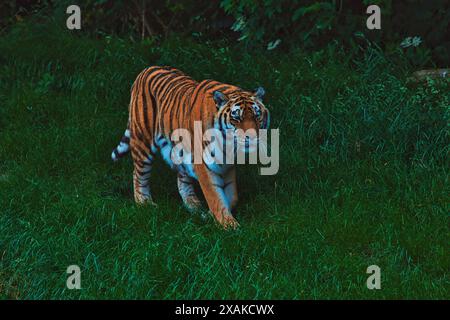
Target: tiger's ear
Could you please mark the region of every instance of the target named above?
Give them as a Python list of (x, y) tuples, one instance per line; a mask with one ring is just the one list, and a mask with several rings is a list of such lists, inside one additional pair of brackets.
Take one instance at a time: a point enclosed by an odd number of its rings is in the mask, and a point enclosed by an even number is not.
[(259, 87), (255, 89), (254, 92), (255, 97), (259, 100), (262, 101), (263, 98), (265, 94), (265, 91), (263, 87)]
[(218, 109), (222, 108), (228, 101), (228, 97), (226, 95), (219, 91), (214, 91), (213, 93), (213, 97), (215, 102)]

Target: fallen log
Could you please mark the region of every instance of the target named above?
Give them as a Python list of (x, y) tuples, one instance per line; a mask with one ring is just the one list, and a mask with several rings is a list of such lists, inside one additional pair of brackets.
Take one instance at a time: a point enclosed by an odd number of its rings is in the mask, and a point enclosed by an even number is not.
[(450, 75), (450, 69), (427, 69), (425, 70), (415, 71), (409, 79), (411, 81), (418, 82), (426, 80), (428, 78), (435, 79), (444, 78), (448, 78)]

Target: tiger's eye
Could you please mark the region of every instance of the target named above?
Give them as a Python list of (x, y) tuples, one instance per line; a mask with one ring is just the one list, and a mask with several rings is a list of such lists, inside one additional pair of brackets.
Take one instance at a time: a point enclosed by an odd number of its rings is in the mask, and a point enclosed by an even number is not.
[(255, 114), (258, 118), (261, 114), (261, 111), (259, 107), (255, 105), (253, 108), (255, 112)]

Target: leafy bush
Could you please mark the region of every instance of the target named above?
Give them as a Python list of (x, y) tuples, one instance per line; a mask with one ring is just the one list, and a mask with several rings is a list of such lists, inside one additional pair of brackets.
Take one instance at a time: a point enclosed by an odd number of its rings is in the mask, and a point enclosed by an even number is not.
[[(384, 45), (390, 51), (398, 49), (400, 43), (405, 37), (420, 36), (426, 49), (406, 49), (412, 63), (418, 65), (423, 65), (430, 62), (431, 57), (435, 58), (438, 62), (448, 64), (450, 55), (450, 3), (445, 0), (430, 1), (422, 0), (399, 1), (381, 0), (345, 1), (341, 0), (325, 1), (297, 0), (266, 0), (262, 2), (255, 0), (222, 0), (221, 5), (228, 14), (232, 15), (236, 19), (232, 29), (240, 33), (240, 40), (249, 45), (266, 44), (268, 49), (273, 49), (274, 44), (286, 44), (290, 46), (321, 47), (334, 38), (345, 44), (356, 44), (355, 34)], [(382, 17), (382, 30), (367, 30), (366, 25), (366, 8), (371, 4), (380, 5)]]

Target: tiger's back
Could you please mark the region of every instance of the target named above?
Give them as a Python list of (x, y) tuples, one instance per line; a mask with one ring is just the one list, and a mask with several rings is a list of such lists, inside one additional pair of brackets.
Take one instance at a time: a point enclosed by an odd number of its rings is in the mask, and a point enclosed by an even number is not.
[(188, 100), (198, 83), (178, 70), (170, 67), (149, 67), (139, 74), (132, 87), (129, 113), (130, 117), (130, 125), (131, 135), (134, 140), (141, 140), (150, 145), (158, 133), (170, 135), (170, 129), (184, 126), (182, 114), (184, 115), (189, 104)]

